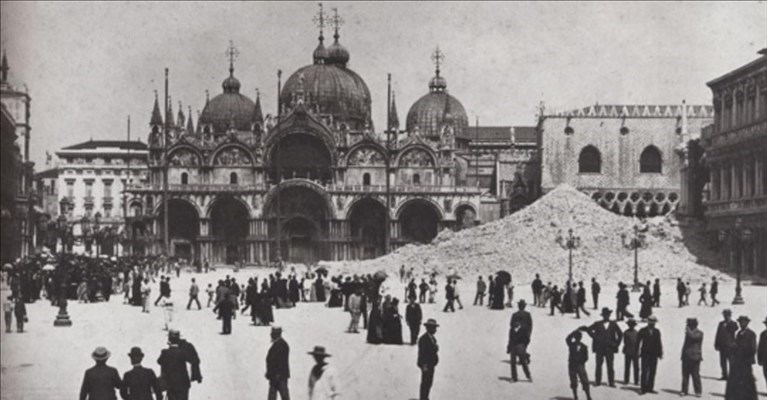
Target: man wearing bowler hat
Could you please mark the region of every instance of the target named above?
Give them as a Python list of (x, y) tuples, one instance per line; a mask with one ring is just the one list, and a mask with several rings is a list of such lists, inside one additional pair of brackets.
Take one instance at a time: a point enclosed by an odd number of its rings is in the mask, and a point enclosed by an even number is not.
[(339, 394), (338, 382), (336, 377), (336, 373), (334, 369), (328, 365), (327, 360), (331, 355), (327, 353), (323, 346), (315, 346), (313, 351), (307, 353), (314, 357), (316, 363), (310, 372), (309, 383), (309, 400), (334, 400)]
[(513, 313), (511, 319), (510, 324), (512, 327), (515, 321), (519, 321), (521, 326), (526, 329), (528, 335), (532, 336), (533, 322), (532, 317), (528, 311), (526, 311), (526, 303), (524, 299), (520, 299), (518, 302), (518, 311)]
[(610, 316), (612, 312), (609, 308), (604, 307), (601, 312), (602, 320), (594, 323), (588, 327), (584, 326), (578, 329), (587, 332), (592, 339), (592, 350), (596, 355), (595, 387), (601, 385), (602, 371), (602, 366), (606, 361), (607, 367), (608, 382), (611, 387), (615, 387), (614, 378), (614, 355), (618, 350), (622, 340), (623, 335), (621, 329), (615, 321), (610, 320)]
[(113, 400), (117, 399), (115, 389), (120, 389), (121, 383), (118, 371), (115, 368), (105, 365), (111, 354), (105, 347), (97, 347), (93, 352), (91, 356), (95, 361), (96, 365), (86, 371), (84, 377), (80, 393), (80, 400)]
[(725, 400), (757, 400), (756, 383), (752, 370), (752, 366), (755, 362), (756, 346), (756, 336), (754, 332), (748, 328), (750, 320), (747, 316), (743, 315), (737, 319), (740, 329), (735, 336), (734, 346), (731, 353), (731, 371), (726, 385)]
[(663, 353), (661, 333), (655, 326), (658, 320), (654, 315), (648, 317), (648, 325), (641, 329), (638, 334), (639, 352), (641, 365), (640, 382), (640, 394), (651, 393), (656, 393), (654, 389), (657, 366), (658, 359), (662, 359)]
[(735, 334), (738, 329), (738, 324), (730, 318), (732, 314), (730, 309), (726, 309), (722, 311), (723, 319), (718, 325), (715, 337), (714, 348), (719, 352), (720, 360), (721, 376), (720, 380), (728, 380), (728, 365), (730, 362), (731, 351), (734, 346), (735, 338)]
[(153, 370), (142, 366), (141, 363), (144, 357), (142, 350), (138, 347), (133, 347), (128, 355), (133, 366), (132, 370), (128, 371), (124, 374), (120, 392), (122, 399), (127, 400), (153, 400), (152, 391), (156, 400), (162, 400), (163, 396), (158, 379)]
[(266, 377), (269, 382), (268, 400), (276, 400), (278, 392), (282, 400), (290, 400), (288, 385), (288, 380), (290, 376), (289, 369), (289, 346), (286, 341), (282, 338), (282, 328), (273, 326), (271, 330), (271, 335), (272, 343), (266, 358)]
[(429, 400), (429, 395), (433, 380), (435, 368), (439, 361), (438, 352), (439, 349), (436, 338), (434, 336), (437, 330), (438, 324), (434, 319), (428, 319), (424, 325), (427, 332), (422, 335), (418, 342), (418, 357), (417, 364), (422, 373), (421, 378), (420, 393), (419, 400)]

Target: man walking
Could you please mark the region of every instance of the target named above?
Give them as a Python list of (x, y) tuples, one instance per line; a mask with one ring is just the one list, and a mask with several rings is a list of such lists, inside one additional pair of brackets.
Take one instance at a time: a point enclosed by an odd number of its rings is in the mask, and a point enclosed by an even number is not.
[(146, 368), (141, 365), (144, 355), (142, 351), (139, 347), (133, 347), (128, 355), (134, 368), (124, 374), (120, 390), (120, 394), (123, 400), (152, 400), (153, 391), (155, 400), (162, 400), (163, 396), (159, 382), (157, 377), (152, 369)]
[[(761, 332), (758, 344), (757, 357), (758, 364), (762, 366), (763, 374), (766, 385), (767, 383), (767, 328)], [(767, 318), (763, 322), (767, 327)]]
[(155, 306), (157, 306), (160, 300), (164, 297), (165, 297), (165, 293), (167, 292), (168, 285), (165, 280), (165, 276), (161, 275), (160, 279), (159, 288), (159, 293), (158, 297), (154, 303)]
[(661, 289), (660, 284), (660, 280), (656, 278), (653, 287), (652, 298), (653, 296), (653, 307), (660, 307)]
[(526, 349), (530, 341), (530, 335), (526, 328), (523, 327), (518, 319), (516, 320), (512, 319), (512, 325), (509, 332), (509, 338), (507, 346), (507, 354), (510, 354), (511, 374), (511, 378), (512, 382), (517, 382), (517, 361), (521, 364), (524, 373), (527, 379), (532, 381), (528, 365), (528, 358)]
[(454, 279), (452, 283), (454, 301), (458, 304), (459, 308), (459, 309), (463, 309), (463, 307), (460, 298), (460, 292), (458, 287), (457, 280)]
[(92, 352), (92, 357), (95, 361), (96, 365), (86, 371), (83, 380), (80, 393), (80, 400), (89, 400), (116, 399), (115, 390), (120, 388), (121, 382), (118, 371), (114, 368), (105, 364), (111, 354), (105, 347), (98, 347)]
[(421, 336), (418, 342), (418, 357), (417, 364), (421, 371), (421, 379), (419, 400), (429, 400), (429, 395), (432, 385), (434, 376), (435, 368), (439, 360), (438, 353), (439, 349), (436, 338), (434, 336), (437, 330), (438, 324), (434, 319), (429, 319), (424, 325), (427, 331), (425, 334)]
[(641, 361), (641, 371), (640, 394), (649, 393), (655, 393), (654, 388), (658, 359), (662, 359), (663, 353), (661, 335), (660, 331), (655, 326), (658, 318), (652, 315), (648, 319), (648, 325), (640, 330), (638, 335), (639, 347), (639, 353)]
[(410, 330), (411, 345), (415, 345), (418, 339), (419, 332), (422, 319), (422, 310), (419, 304), (412, 300), (406, 308), (406, 322)]
[(721, 303), (716, 299), (716, 297), (718, 293), (718, 282), (715, 276), (713, 276), (709, 292), (711, 297), (711, 307), (713, 307)]
[(195, 281), (195, 278), (191, 278), (191, 285), (189, 291), (189, 300), (187, 306), (187, 310), (189, 310), (191, 306), (193, 301), (196, 302), (197, 306), (198, 306), (198, 310), (201, 310), (201, 305), (198, 299), (199, 289), (199, 288)]
[(681, 357), (683, 378), (681, 391), (682, 395), (688, 395), (689, 381), (691, 377), (696, 397), (700, 397), (702, 393), (702, 389), (700, 373), (700, 365), (702, 358), (702, 347), (703, 333), (698, 328), (698, 321), (694, 318), (688, 318), (687, 323)]
[(592, 278), (591, 283), (591, 291), (593, 302), (594, 308), (592, 309), (596, 310), (598, 309), (599, 295), (601, 291), (601, 287), (597, 281), (596, 282), (596, 278)]
[(478, 305), (482, 306), (485, 295), (486, 288), (486, 284), (484, 281), (482, 276), (480, 275), (477, 282), (476, 287), (476, 293), (474, 303), (475, 306)]
[(526, 309), (526, 303), (524, 299), (518, 300), (518, 311), (512, 314), (510, 325), (514, 326), (513, 325), (515, 321), (519, 321), (522, 327), (525, 328), (530, 336), (532, 335), (533, 323), (531, 315)]
[(586, 316), (590, 316), (590, 313), (586, 310), (585, 306), (586, 300), (586, 291), (581, 280), (578, 283), (578, 288), (576, 294), (576, 318), (580, 318), (580, 312), (583, 312)]
[(226, 335), (231, 334), (231, 322), (233, 317), (236, 313), (235, 308), (236, 307), (231, 294), (221, 299), (218, 303), (213, 309), (214, 313), (218, 312), (218, 316), (222, 321), (222, 330), (221, 334)]
[(349, 333), (359, 333), (358, 327), (361, 314), (362, 314), (362, 299), (359, 288), (355, 288), (348, 300), (348, 305), (349, 311), (351, 315), (351, 319), (349, 327), (347, 331)]
[(443, 310), (443, 312), (447, 312), (449, 310), (448, 309), (453, 312), (455, 311), (454, 306), (454, 288), (452, 284), (451, 285), (451, 280), (448, 279), (445, 288), (446, 293), (445, 296), (447, 302)]
[(541, 307), (543, 302), (542, 299), (542, 294), (543, 284), (540, 278), (539, 274), (535, 274), (535, 278), (531, 285), (532, 289), (533, 296), (534, 302), (534, 306)]
[(706, 283), (704, 282), (699, 289), (700, 297), (698, 303), (698, 307), (703, 302), (704, 306), (708, 306), (707, 298), (707, 294)]
[(617, 302), (616, 321), (623, 321), (624, 317), (633, 318), (633, 313), (628, 312), (627, 308), (630, 303), (630, 298), (629, 293), (625, 284), (619, 281), (619, 290), (616, 297), (617, 298)]
[(622, 333), (620, 328), (616, 322), (610, 320), (610, 316), (613, 311), (606, 307), (601, 311), (602, 320), (594, 323), (589, 327), (582, 327), (589, 335), (593, 339), (592, 350), (596, 355), (595, 387), (601, 385), (602, 377), (602, 366), (606, 361), (607, 367), (608, 382), (611, 387), (615, 387), (614, 378), (614, 355), (617, 351), (622, 340)]
[(419, 286), (419, 303), (424, 304), (427, 300), (427, 295), (429, 291), (429, 285), (422, 277), (422, 281)]
[(339, 394), (338, 381), (335, 370), (329, 366), (326, 360), (332, 356), (327, 353), (323, 346), (315, 346), (313, 351), (307, 353), (314, 357), (316, 363), (310, 372), (309, 383), (309, 400), (334, 400)]
[(168, 348), (163, 349), (157, 361), (161, 368), (161, 373), (167, 392), (168, 400), (188, 400), (191, 383), (186, 364), (192, 362), (191, 355), (179, 346), (180, 336), (176, 331), (171, 331), (174, 333), (169, 332)]
[(683, 307), (685, 304), (685, 299), (686, 287), (681, 278), (678, 278), (676, 287), (678, 298), (679, 308)]
[(289, 346), (286, 341), (282, 338), (282, 327), (272, 327), (271, 334), (271, 338), (272, 342), (266, 358), (267, 367), (265, 376), (269, 383), (268, 400), (276, 400), (278, 392), (280, 395), (281, 400), (290, 400), (288, 382), (290, 376), (289, 371)]
[(719, 322), (716, 333), (714, 345), (715, 349), (719, 354), (721, 372), (721, 376), (720, 380), (727, 380), (729, 376), (728, 373), (728, 365), (730, 361), (731, 351), (734, 347), (735, 339), (735, 334), (738, 329), (738, 324), (731, 319), (731, 309), (725, 309), (722, 313), (724, 320)]
[(754, 332), (748, 328), (750, 320), (747, 316), (743, 315), (737, 319), (740, 329), (736, 334), (734, 345), (732, 349), (731, 368), (730, 375), (726, 385), (725, 400), (757, 400), (756, 382), (753, 374), (752, 367), (755, 361), (756, 347), (756, 336)]
[(635, 385), (639, 385), (639, 370), (638, 347), (638, 332), (635, 328), (637, 322), (631, 317), (627, 322), (628, 328), (624, 331), (623, 336), (624, 371), (624, 384), (628, 385), (630, 381), (631, 371), (633, 366), (633, 381)]

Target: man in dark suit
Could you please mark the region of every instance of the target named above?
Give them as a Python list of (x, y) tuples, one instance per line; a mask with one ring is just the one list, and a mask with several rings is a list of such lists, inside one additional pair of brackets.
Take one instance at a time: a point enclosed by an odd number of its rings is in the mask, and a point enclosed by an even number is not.
[(191, 381), (202, 382), (202, 378), (200, 368), (200, 360), (197, 351), (193, 344), (182, 338), (178, 330), (169, 330), (169, 341), (173, 341), (177, 342), (180, 348), (188, 353), (191, 366)]
[(290, 376), (289, 367), (289, 346), (286, 341), (282, 338), (282, 327), (272, 327), (271, 334), (272, 343), (266, 358), (266, 378), (269, 382), (268, 400), (276, 400), (278, 392), (282, 400), (290, 400), (289, 394), (288, 381)]
[(593, 323), (590, 327), (582, 327), (585, 332), (593, 339), (592, 350), (596, 355), (595, 387), (601, 385), (602, 371), (602, 365), (606, 362), (607, 366), (608, 382), (611, 387), (615, 387), (614, 378), (614, 370), (613, 366), (614, 358), (614, 354), (618, 351), (622, 338), (622, 331), (616, 322), (610, 320), (610, 316), (613, 311), (606, 307), (601, 312), (603, 320)]
[(713, 275), (712, 280), (710, 287), (709, 293), (711, 297), (711, 307), (713, 307), (721, 303), (716, 299), (716, 297), (718, 293), (718, 282), (715, 275), (714, 277)]
[(157, 361), (161, 368), (162, 383), (167, 391), (168, 400), (188, 400), (191, 382), (186, 364), (192, 362), (189, 352), (181, 348), (175, 334), (172, 336), (169, 334), (168, 348), (163, 349)]
[(678, 278), (676, 288), (677, 293), (678, 297), (678, 303), (680, 308), (684, 306), (685, 304), (685, 296), (687, 288), (681, 278)]
[(420, 306), (413, 297), (410, 302), (406, 308), (406, 322), (410, 330), (411, 345), (415, 345), (418, 339), (419, 332), (422, 319), (422, 310)]
[(694, 318), (688, 318), (684, 342), (681, 356), (683, 376), (681, 393), (684, 395), (688, 395), (689, 381), (692, 377), (693, 386), (696, 396), (700, 397), (702, 393), (700, 370), (700, 365), (702, 358), (702, 347), (703, 333), (698, 328), (698, 321)]
[(120, 394), (123, 400), (153, 400), (152, 392), (154, 392), (154, 398), (157, 400), (162, 400), (163, 396), (158, 379), (152, 369), (145, 368), (141, 365), (144, 355), (139, 347), (133, 347), (128, 355), (133, 366), (132, 370), (126, 372), (123, 377), (123, 381), (120, 390)]
[(601, 286), (599, 284), (596, 280), (596, 278), (592, 278), (591, 283), (591, 291), (594, 308), (592, 309), (596, 310), (598, 309), (598, 305), (599, 295), (601, 290)]
[(512, 327), (515, 321), (519, 321), (522, 327), (526, 329), (529, 336), (532, 336), (533, 322), (530, 313), (526, 311), (526, 303), (524, 299), (518, 300), (518, 311), (512, 314), (510, 325)]
[(652, 307), (660, 307), (661, 292), (660, 281), (659, 279), (655, 279), (655, 281), (653, 287), (652, 297), (653, 301)]
[(454, 297), (454, 288), (450, 279), (449, 278), (445, 287), (446, 304), (442, 312), (448, 312), (448, 309), (453, 312), (455, 312), (454, 305), (455, 298)]
[(655, 326), (658, 318), (652, 315), (648, 319), (648, 325), (640, 330), (638, 334), (639, 352), (641, 363), (641, 371), (640, 394), (649, 393), (656, 393), (654, 390), (655, 378), (658, 359), (662, 359), (663, 354), (661, 334)]
[(517, 382), (517, 362), (520, 363), (527, 379), (532, 381), (528, 365), (528, 358), (526, 349), (530, 341), (530, 336), (526, 327), (522, 326), (521, 321), (518, 319), (512, 321), (512, 325), (509, 332), (509, 338), (507, 346), (507, 354), (510, 354), (511, 372), (511, 379), (513, 382)]
[[(758, 364), (762, 366), (765, 383), (767, 383), (767, 328), (761, 332), (758, 344), (757, 357)], [(762, 322), (767, 326), (767, 318)]]
[(427, 331), (424, 335), (421, 336), (418, 342), (418, 355), (417, 364), (421, 371), (421, 380), (419, 400), (429, 400), (429, 394), (432, 386), (435, 368), (439, 361), (438, 352), (439, 349), (436, 338), (434, 336), (437, 330), (438, 324), (434, 319), (429, 319), (424, 325)]
[(222, 321), (222, 334), (226, 335), (231, 334), (231, 324), (232, 318), (235, 313), (235, 305), (232, 300), (231, 296), (227, 296), (227, 297), (223, 299), (214, 307), (213, 312), (218, 312), (219, 317)]
[(752, 370), (752, 366), (755, 362), (756, 348), (756, 336), (754, 332), (748, 328), (750, 320), (747, 316), (741, 316), (737, 319), (740, 329), (736, 334), (733, 348), (731, 354), (731, 369), (729, 378), (726, 386), (725, 399), (730, 400), (757, 400), (756, 383)]
[(121, 382), (118, 371), (114, 368), (105, 364), (110, 356), (110, 352), (105, 347), (97, 347), (92, 354), (92, 358), (96, 361), (96, 365), (90, 369), (86, 370), (80, 392), (80, 400), (89, 400), (116, 399), (115, 390), (120, 388)]
[(725, 309), (722, 313), (724, 319), (718, 325), (714, 344), (715, 348), (719, 353), (721, 373), (721, 377), (720, 380), (728, 380), (728, 365), (730, 361), (730, 357), (731, 349), (734, 347), (735, 335), (738, 329), (738, 324), (731, 319), (731, 309)]
[(628, 311), (627, 308), (630, 303), (630, 297), (626, 285), (619, 281), (619, 290), (616, 296), (617, 301), (616, 320), (619, 321), (623, 321), (624, 317), (633, 318), (633, 314)]
[(627, 386), (630, 380), (631, 370), (633, 366), (633, 381), (635, 385), (639, 385), (639, 370), (638, 347), (638, 332), (635, 328), (637, 322), (631, 317), (627, 322), (628, 328), (623, 333), (623, 344), (624, 364), (624, 382)]
[(157, 306), (160, 300), (164, 297), (169, 297), (169, 294), (165, 294), (169, 292), (169, 284), (170, 283), (166, 282), (165, 276), (161, 275), (159, 287), (159, 293), (158, 297), (154, 303), (155, 306)]

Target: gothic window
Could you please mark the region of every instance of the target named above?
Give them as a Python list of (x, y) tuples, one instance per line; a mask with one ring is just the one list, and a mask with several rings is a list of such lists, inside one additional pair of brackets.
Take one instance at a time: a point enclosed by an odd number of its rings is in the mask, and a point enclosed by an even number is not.
[(413, 175), (412, 180), (413, 184), (416, 185), (420, 185), (420, 175), (416, 173), (416, 174)]
[(661, 154), (657, 147), (650, 145), (643, 150), (640, 157), (640, 173), (662, 173), (662, 161)]
[(601, 156), (599, 150), (595, 147), (590, 145), (583, 148), (580, 154), (579, 159), (579, 173), (601, 173)]
[(184, 172), (181, 175), (181, 184), (185, 185), (188, 184), (188, 173)]
[(230, 175), (230, 184), (237, 184), (238, 182), (238, 177), (236, 173), (234, 172), (233, 171)]
[(365, 186), (369, 186), (371, 183), (371, 177), (369, 173), (365, 173), (363, 176), (363, 185)]

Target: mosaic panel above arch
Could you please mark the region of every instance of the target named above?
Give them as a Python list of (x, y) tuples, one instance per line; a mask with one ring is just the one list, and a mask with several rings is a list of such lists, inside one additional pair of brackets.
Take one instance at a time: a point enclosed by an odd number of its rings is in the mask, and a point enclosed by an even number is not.
[(168, 162), (170, 166), (196, 167), (201, 165), (201, 160), (199, 155), (190, 150), (185, 148), (181, 148), (172, 152), (169, 157)]
[(349, 155), (347, 164), (350, 166), (385, 166), (386, 162), (383, 154), (379, 151), (370, 147), (362, 147), (356, 150), (355, 150)]
[(400, 157), (399, 161), (399, 165), (403, 167), (434, 167), (435, 163), (434, 159), (431, 154), (424, 150), (418, 148), (414, 148), (409, 150)]
[(213, 165), (220, 166), (248, 166), (252, 165), (252, 160), (250, 155), (244, 150), (239, 147), (232, 146), (223, 149), (217, 152), (213, 161)]

